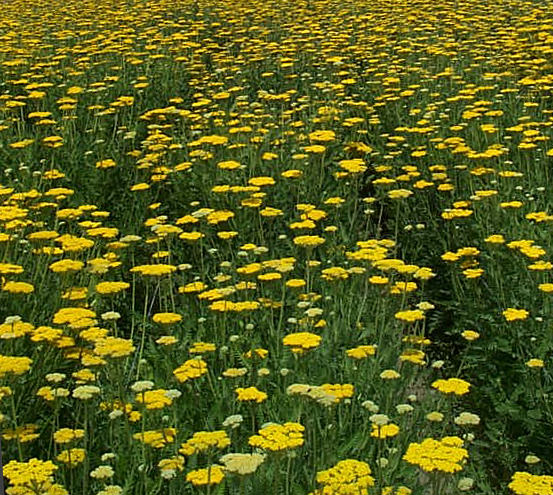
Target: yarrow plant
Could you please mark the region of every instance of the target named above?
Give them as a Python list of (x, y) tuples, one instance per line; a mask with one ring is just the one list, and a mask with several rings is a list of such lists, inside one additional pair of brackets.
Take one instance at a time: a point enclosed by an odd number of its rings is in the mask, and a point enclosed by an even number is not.
[(553, 420), (551, 370), (553, 336), (548, 329), (553, 293), (551, 168), (553, 11), (550, 1), (318, 1), (151, 0), (147, 2), (11, 0), (0, 8), (0, 137), (0, 428), (8, 495), (285, 494), (347, 494), (551, 493), (552, 454), (546, 437)]

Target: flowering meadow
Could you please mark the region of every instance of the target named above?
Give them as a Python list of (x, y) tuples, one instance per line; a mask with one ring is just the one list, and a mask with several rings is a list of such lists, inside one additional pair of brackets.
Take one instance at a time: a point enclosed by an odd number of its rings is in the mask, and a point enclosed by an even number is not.
[(0, 18), (0, 433), (7, 495), (334, 495), (553, 495), (553, 235), (553, 141), (553, 3), (549, 0), (250, 0), (15, 0), (2, 3)]

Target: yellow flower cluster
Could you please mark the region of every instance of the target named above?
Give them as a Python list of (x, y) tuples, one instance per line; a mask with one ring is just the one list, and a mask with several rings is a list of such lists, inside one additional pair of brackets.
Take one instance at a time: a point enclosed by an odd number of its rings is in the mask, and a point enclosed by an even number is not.
[(53, 438), (56, 443), (62, 444), (69, 443), (76, 440), (84, 437), (84, 429), (77, 429), (63, 428), (58, 430), (53, 434)]
[(354, 348), (346, 350), (346, 355), (352, 358), (358, 360), (364, 359), (371, 356), (374, 356), (376, 352), (376, 345), (361, 345)]
[(72, 448), (61, 451), (56, 458), (59, 462), (65, 463), (68, 467), (75, 467), (81, 464), (84, 460), (86, 456), (86, 451), (81, 448)]
[(256, 387), (253, 386), (245, 388), (238, 388), (234, 390), (237, 395), (237, 399), (241, 402), (253, 402), (260, 403), (265, 401), (269, 397), (266, 393), (259, 390)]
[(98, 294), (106, 295), (115, 294), (125, 290), (130, 287), (130, 284), (126, 282), (101, 282), (95, 285), (95, 289)]
[(153, 315), (152, 320), (156, 323), (166, 325), (174, 324), (179, 322), (182, 320), (182, 316), (180, 314), (169, 312), (162, 313), (157, 313)]
[(246, 311), (252, 311), (257, 309), (260, 307), (260, 303), (256, 301), (245, 301), (235, 302), (224, 300), (212, 302), (209, 307), (212, 311), (221, 312), (233, 312), (238, 313)]
[(8, 492), (16, 493), (24, 495), (30, 495), (34, 493), (44, 493), (54, 495), (67, 495), (68, 492), (60, 485), (53, 483), (53, 473), (59, 468), (53, 462), (40, 460), (32, 458), (26, 462), (21, 462), (13, 460), (6, 464), (3, 468), (3, 474), (9, 482), (11, 486)]
[(553, 495), (553, 476), (547, 475), (535, 475), (525, 472), (515, 472), (512, 477), (511, 481), (508, 486), (517, 495)]
[(347, 495), (351, 494), (368, 495), (368, 489), (375, 484), (375, 480), (371, 475), (371, 471), (370, 467), (367, 463), (353, 459), (346, 459), (339, 462), (331, 468), (317, 473), (316, 481), (323, 486), (310, 495)]
[(468, 458), (468, 451), (462, 447), (463, 443), (462, 439), (455, 436), (450, 437), (445, 437), (440, 440), (429, 438), (420, 443), (411, 443), (403, 457), (403, 459), (412, 464), (418, 465), (422, 469), (427, 472), (438, 471), (452, 473), (462, 470), (462, 462)]
[(296, 448), (304, 444), (304, 440), (303, 433), (305, 429), (301, 424), (293, 422), (287, 422), (282, 425), (276, 424), (271, 424), (259, 430), (258, 434), (250, 437), (248, 442), (250, 446), (259, 448), (273, 452)]
[(186, 481), (190, 482), (193, 486), (206, 486), (220, 484), (223, 480), (225, 476), (224, 472), (221, 466), (216, 465), (212, 465), (207, 468), (195, 470), (190, 472), (186, 475)]
[(400, 429), (396, 424), (390, 423), (385, 425), (381, 425), (373, 424), (372, 426), (371, 437), (380, 439), (384, 439), (390, 437), (394, 437), (399, 433)]
[(130, 273), (139, 273), (140, 275), (147, 276), (156, 277), (160, 276), (169, 275), (176, 271), (176, 267), (172, 265), (162, 264), (155, 264), (151, 265), (139, 265), (131, 268)]
[(298, 354), (302, 354), (306, 352), (319, 346), (322, 339), (319, 335), (308, 332), (298, 332), (287, 335), (283, 339), (283, 344), (286, 346), (291, 348), (292, 352)]
[(443, 393), (448, 394), (463, 395), (469, 392), (470, 384), (464, 380), (456, 378), (449, 378), (448, 380), (440, 379), (433, 382), (431, 386), (436, 389)]
[(20, 375), (26, 372), (30, 369), (32, 361), (30, 358), (26, 357), (6, 356), (0, 355), (0, 378), (4, 378), (8, 375)]
[(303, 235), (305, 236), (298, 236), (293, 239), (294, 244), (301, 247), (312, 248), (322, 245), (325, 241), (325, 239), (319, 236)]
[(145, 405), (146, 409), (151, 410), (156, 409), (154, 410), (162, 409), (167, 406), (171, 405), (173, 401), (167, 394), (167, 390), (163, 389), (158, 389), (156, 390), (149, 390), (136, 394), (136, 402), (140, 403)]
[(133, 353), (135, 349), (131, 340), (129, 340), (117, 337), (107, 336), (107, 337), (100, 339), (95, 342), (94, 353), (99, 356), (116, 358), (121, 357), (125, 357)]
[(179, 382), (185, 382), (191, 379), (199, 378), (208, 372), (207, 363), (200, 359), (192, 359), (187, 361), (173, 371), (173, 375), (176, 377)]
[(218, 430), (216, 431), (203, 431), (194, 433), (191, 438), (181, 445), (179, 452), (187, 457), (198, 453), (205, 452), (211, 449), (224, 449), (230, 445), (230, 439), (225, 430)]
[(528, 317), (529, 313), (528, 311), (524, 309), (508, 308), (507, 309), (503, 311), (503, 315), (508, 322), (516, 321), (520, 320), (524, 320)]
[(175, 428), (165, 428), (157, 430), (152, 430), (136, 433), (133, 436), (134, 439), (141, 441), (146, 444), (154, 448), (158, 449), (162, 448), (170, 443), (174, 442), (177, 431)]

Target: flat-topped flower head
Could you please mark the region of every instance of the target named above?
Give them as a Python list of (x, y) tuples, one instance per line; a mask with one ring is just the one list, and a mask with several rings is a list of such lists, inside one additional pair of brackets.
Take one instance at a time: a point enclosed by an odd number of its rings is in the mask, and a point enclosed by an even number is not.
[(154, 277), (159, 276), (169, 275), (177, 270), (177, 267), (172, 265), (162, 264), (154, 264), (150, 265), (139, 265), (131, 268), (130, 273), (138, 273), (144, 276), (150, 276)]
[(425, 318), (424, 312), (419, 309), (415, 310), (410, 310), (400, 311), (395, 313), (395, 318), (401, 321), (409, 323), (414, 322), (421, 320)]
[(249, 438), (249, 445), (253, 447), (257, 447), (267, 451), (276, 452), (299, 447), (304, 443), (303, 433), (305, 429), (300, 423), (288, 422), (282, 425), (278, 424), (272, 424), (260, 429), (257, 435), (254, 435)]
[(32, 362), (30, 358), (26, 357), (10, 356), (6, 356), (0, 355), (0, 379), (4, 378), (10, 375), (20, 375), (25, 373), (30, 370)]
[(21, 462), (13, 460), (6, 464), (3, 469), (3, 474), (12, 486), (21, 489), (21, 493), (33, 493), (34, 490), (47, 490), (52, 488), (53, 474), (58, 468), (51, 460), (45, 461), (33, 458), (26, 462)]
[(454, 436), (452, 437), (445, 437), (440, 440), (428, 438), (419, 443), (411, 443), (403, 459), (409, 463), (416, 465), (427, 472), (437, 471), (449, 473), (454, 473), (462, 470), (462, 464), (468, 457), (468, 451), (462, 447), (463, 441), (459, 438)]
[(242, 388), (238, 388), (234, 390), (237, 396), (238, 401), (243, 402), (251, 402), (260, 403), (265, 401), (269, 397), (266, 393), (259, 390), (253, 386), (252, 387)]
[(325, 243), (325, 239), (319, 236), (313, 235), (301, 235), (303, 236), (298, 236), (293, 239), (294, 244), (301, 247), (312, 248), (319, 246)]
[(202, 486), (215, 485), (220, 484), (223, 480), (225, 476), (224, 471), (222, 467), (217, 465), (212, 465), (207, 468), (199, 469), (189, 472), (186, 476), (186, 481), (190, 482), (193, 486)]
[(457, 378), (450, 378), (448, 379), (441, 379), (437, 380), (432, 383), (432, 387), (438, 390), (443, 393), (448, 394), (463, 395), (469, 392), (469, 389), (471, 385), (470, 383), (464, 380)]
[(549, 475), (536, 475), (525, 472), (519, 472), (514, 473), (508, 486), (512, 492), (518, 495), (553, 495), (553, 476)]
[(153, 315), (152, 320), (156, 323), (164, 325), (169, 325), (177, 323), (181, 321), (183, 317), (179, 314), (170, 312), (166, 312), (162, 313), (157, 313)]
[(180, 453), (186, 456), (191, 456), (191, 455), (212, 450), (219, 450), (224, 449), (230, 445), (230, 438), (225, 430), (219, 430), (215, 431), (202, 431), (194, 433), (191, 438), (181, 445), (179, 452)]
[(173, 375), (176, 377), (179, 382), (185, 382), (192, 379), (198, 378), (202, 376), (208, 372), (207, 366), (206, 362), (200, 359), (192, 359), (186, 361), (179, 367), (173, 371)]
[(521, 320), (525, 320), (529, 316), (529, 312), (524, 309), (508, 308), (502, 312), (505, 319), (509, 322)]
[(367, 463), (353, 459), (347, 459), (338, 462), (335, 466), (317, 473), (316, 480), (322, 487), (314, 492), (314, 494), (329, 494), (333, 493), (340, 494), (366, 494), (368, 488), (374, 485), (375, 481), (371, 475), (371, 471), (370, 467)]
[(291, 349), (295, 354), (301, 354), (309, 350), (316, 348), (320, 345), (322, 338), (318, 335), (313, 333), (307, 332), (298, 332), (287, 335), (283, 339), (283, 344)]

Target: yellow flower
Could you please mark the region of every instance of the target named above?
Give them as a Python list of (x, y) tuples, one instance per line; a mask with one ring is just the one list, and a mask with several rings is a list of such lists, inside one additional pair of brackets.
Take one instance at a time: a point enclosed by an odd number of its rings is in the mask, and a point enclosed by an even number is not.
[(391, 199), (403, 199), (413, 195), (413, 192), (409, 190), (403, 189), (396, 189), (394, 190), (388, 191), (388, 197)]
[(18, 493), (32, 493), (30, 486), (34, 487), (34, 491), (52, 493), (58, 493), (62, 495), (65, 491), (54, 492), (54, 487), (61, 488), (60, 485), (53, 485), (53, 473), (59, 468), (50, 460), (44, 461), (33, 458), (28, 461), (22, 462), (13, 460), (4, 465), (3, 470), (3, 474), (8, 480), (11, 486), (18, 489)]
[(189, 352), (192, 354), (203, 354), (209, 352), (215, 352), (216, 348), (216, 345), (212, 343), (200, 342), (196, 342), (191, 345)]
[(461, 334), (466, 340), (471, 341), (478, 339), (480, 335), (479, 333), (471, 330), (466, 330), (461, 333)]
[(146, 183), (139, 183), (132, 186), (131, 186), (130, 190), (133, 192), (137, 191), (141, 191), (146, 190), (150, 188), (150, 185)]
[(14, 294), (28, 294), (34, 292), (34, 286), (29, 283), (21, 282), (9, 281), (2, 286), (2, 291), (8, 292)]
[(10, 148), (15, 149), (21, 149), (26, 147), (34, 143), (36, 141), (33, 139), (26, 139), (19, 141), (11, 143), (9, 144)]
[(165, 428), (158, 430), (151, 430), (137, 433), (133, 434), (133, 438), (142, 442), (154, 448), (158, 449), (162, 448), (170, 443), (174, 442), (177, 431), (175, 428)]
[(191, 379), (199, 378), (200, 377), (207, 373), (207, 365), (204, 360), (198, 359), (191, 359), (182, 364), (182, 365), (173, 371), (173, 375), (176, 377), (179, 382), (185, 382)]
[(516, 495), (549, 495), (553, 493), (553, 476), (547, 475), (536, 475), (525, 472), (515, 472), (508, 486)]
[(0, 380), (10, 374), (15, 375), (19, 375), (23, 374), (29, 370), (31, 366), (32, 361), (29, 357), (6, 356), (0, 355)]
[(125, 357), (131, 354), (135, 349), (131, 340), (109, 336), (96, 341), (95, 344), (94, 353), (99, 356), (105, 357), (106, 356), (114, 358), (119, 357)]
[(155, 323), (167, 325), (172, 324), (179, 323), (182, 319), (182, 315), (175, 313), (171, 313), (158, 313), (154, 314), (152, 318)]
[(53, 324), (66, 324), (76, 329), (94, 325), (96, 314), (94, 311), (85, 308), (73, 307), (59, 309), (55, 314), (53, 320)]
[(35, 432), (38, 430), (38, 425), (32, 424), (26, 424), (17, 427), (17, 428), (8, 430), (4, 430), (2, 438), (8, 441), (17, 439), (16, 440), (22, 443), (26, 443), (31, 442), (39, 438), (40, 434)]
[(367, 168), (363, 159), (351, 159), (349, 160), (341, 160), (339, 163), (340, 167), (352, 174), (366, 172)]
[(116, 162), (112, 159), (107, 159), (96, 162), (95, 167), (99, 169), (102, 169), (113, 168), (116, 166)]
[(301, 288), (305, 286), (307, 282), (303, 279), (290, 279), (284, 284), (289, 288)]
[(115, 294), (127, 289), (130, 287), (130, 284), (126, 282), (101, 282), (95, 285), (95, 289), (98, 294), (106, 295), (111, 294)]
[(406, 310), (395, 313), (395, 318), (402, 321), (409, 322), (414, 322), (425, 318), (423, 311), (419, 310)]
[(173, 402), (171, 398), (167, 396), (167, 390), (163, 389), (159, 389), (155, 390), (149, 390), (142, 392), (136, 394), (136, 400), (137, 402), (145, 405), (146, 409), (151, 410), (158, 410), (162, 409), (166, 406), (170, 406)]
[(360, 345), (360, 346), (347, 350), (346, 353), (347, 356), (358, 360), (366, 358), (375, 355), (376, 351), (376, 345)]
[[(348, 399), (354, 396), (354, 386), (351, 384), (328, 384), (328, 383), (320, 386), (319, 388), (327, 395), (329, 395), (334, 398), (334, 402), (339, 402), (343, 399)], [(315, 386), (314, 389), (318, 389)]]
[(241, 377), (247, 374), (248, 371), (247, 368), (229, 368), (222, 372), (222, 376), (226, 378), (236, 378)]
[(176, 337), (172, 336), (165, 335), (160, 337), (155, 341), (157, 344), (167, 346), (172, 345), (178, 343), (178, 339)]
[(202, 282), (193, 282), (181, 287), (179, 287), (178, 292), (181, 293), (191, 293), (200, 292), (206, 289), (207, 285)]
[(81, 270), (85, 264), (81, 261), (68, 259), (64, 259), (50, 264), (49, 268), (55, 273), (60, 273), (75, 272)]
[(436, 389), (443, 393), (449, 394), (452, 393), (456, 395), (463, 395), (469, 392), (470, 385), (471, 384), (461, 379), (455, 378), (446, 379), (440, 379), (433, 382), (431, 386)]
[(162, 264), (156, 264), (152, 265), (141, 265), (131, 268), (130, 273), (139, 273), (145, 276), (159, 276), (168, 275), (176, 271), (176, 267), (172, 265)]
[(261, 358), (259, 359), (264, 359), (268, 356), (269, 352), (268, 350), (262, 348), (258, 348), (249, 351), (245, 353), (244, 357), (248, 359), (252, 359), (256, 357)]
[(221, 466), (216, 465), (212, 465), (207, 468), (194, 470), (189, 472), (186, 476), (186, 481), (191, 483), (195, 486), (203, 486), (220, 484), (223, 480), (225, 475), (223, 470)]
[(84, 449), (78, 448), (70, 448), (72, 449), (63, 450), (56, 458), (57, 460), (66, 464), (70, 467), (74, 467), (82, 463), (86, 457), (86, 453)]
[(202, 233), (197, 231), (193, 231), (191, 232), (184, 232), (179, 235), (180, 239), (193, 242), (205, 237), (205, 234)]
[(298, 178), (302, 176), (303, 174), (304, 173), (300, 170), (294, 169), (290, 169), (281, 173), (281, 176), (285, 178)]
[(292, 352), (300, 354), (315, 348), (319, 346), (322, 339), (319, 335), (308, 332), (299, 332), (297, 333), (293, 333), (288, 335), (283, 338), (283, 344), (291, 348)]
[(392, 423), (380, 426), (376, 424), (372, 425), (371, 437), (375, 438), (382, 439), (395, 436), (399, 433), (400, 429), (398, 426)]
[(334, 131), (330, 130), (317, 130), (319, 131), (314, 131), (309, 134), (309, 140), (313, 142), (327, 142), (335, 140), (336, 136)]
[(326, 149), (325, 147), (326, 146), (314, 144), (316, 145), (312, 145), (303, 147), (304, 151), (309, 153), (320, 154), (324, 153)]
[(260, 176), (258, 177), (253, 177), (248, 180), (248, 184), (249, 184), (253, 186), (261, 187), (275, 184), (275, 182), (274, 178), (266, 176)]
[(253, 402), (260, 403), (265, 401), (269, 397), (266, 393), (259, 390), (254, 386), (246, 388), (240, 388), (234, 389), (237, 395), (237, 399), (241, 402)]
[(258, 434), (250, 437), (248, 442), (251, 447), (256, 447), (274, 452), (295, 448), (301, 446), (304, 442), (303, 433), (305, 429), (300, 423), (287, 422), (282, 425), (278, 424), (271, 424), (259, 430)]
[(181, 445), (179, 452), (180, 453), (186, 456), (190, 456), (198, 453), (205, 452), (212, 449), (224, 449), (230, 445), (230, 439), (225, 430), (219, 430), (215, 431), (202, 431), (194, 433), (191, 438)]
[(294, 244), (298, 245), (298, 246), (311, 248), (316, 247), (324, 243), (325, 239), (321, 237), (317, 236), (310, 236), (306, 235), (304, 236), (298, 236), (293, 239)]
[(382, 379), (391, 380), (400, 378), (402, 376), (397, 371), (390, 369), (388, 369), (381, 372), (380, 377)]
[(463, 270), (463, 273), (467, 279), (471, 279), (478, 278), (484, 273), (484, 269), (478, 268), (472, 269), (468, 268), (468, 269)]
[(510, 321), (524, 320), (528, 317), (529, 313), (527, 310), (523, 309), (508, 308), (502, 312), (503, 315), (507, 321), (512, 322)]
[(429, 438), (420, 443), (411, 443), (403, 459), (412, 464), (418, 465), (422, 469), (427, 472), (438, 471), (452, 473), (462, 470), (462, 462), (469, 457), (466, 449), (462, 448), (463, 442), (459, 437), (445, 437), (440, 440)]
[(317, 473), (316, 480), (322, 487), (314, 492), (314, 494), (368, 494), (367, 489), (374, 485), (375, 480), (371, 475), (371, 469), (367, 463), (353, 459), (347, 459), (338, 462), (335, 466)]
[(78, 429), (62, 428), (58, 430), (53, 434), (54, 442), (60, 444), (70, 443), (71, 442), (80, 439), (84, 437), (84, 429)]

